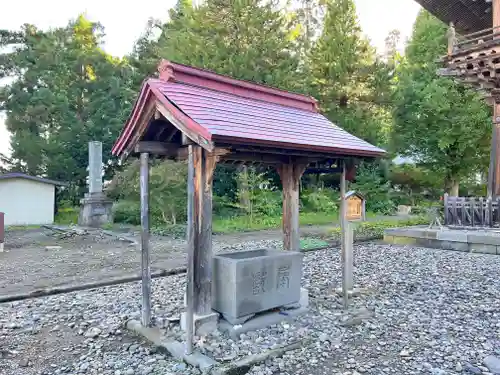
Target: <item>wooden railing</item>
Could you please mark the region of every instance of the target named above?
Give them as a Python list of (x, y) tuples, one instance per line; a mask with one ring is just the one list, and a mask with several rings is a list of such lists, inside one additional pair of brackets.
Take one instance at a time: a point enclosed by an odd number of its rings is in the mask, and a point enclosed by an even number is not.
[(469, 34), (461, 36), (456, 33), (454, 26), (451, 23), (448, 32), (448, 56), (462, 52), (478, 49), (485, 48), (491, 45), (496, 45), (500, 44), (500, 27), (496, 27), (482, 30)]
[(496, 227), (500, 226), (500, 216), (499, 212), (500, 202), (500, 198), (451, 197), (446, 194), (444, 196), (444, 223), (448, 226), (471, 227)]

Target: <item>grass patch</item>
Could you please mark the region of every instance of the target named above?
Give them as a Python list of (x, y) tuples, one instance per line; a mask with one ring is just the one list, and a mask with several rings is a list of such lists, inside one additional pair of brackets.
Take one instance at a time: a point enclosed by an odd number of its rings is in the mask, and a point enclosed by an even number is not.
[(8, 231), (21, 231), (26, 230), (37, 229), (41, 228), (41, 225), (8, 225), (10, 226), (5, 226), (5, 230)]
[[(373, 221), (359, 222), (361, 223), (354, 223), (354, 240), (373, 239), (379, 239), (383, 238), (384, 232), (385, 229), (421, 225), (429, 225), (429, 218), (426, 216), (418, 216), (404, 219), (384, 219)], [(341, 231), (340, 227), (334, 227), (329, 231), (328, 239), (333, 240), (340, 240), (341, 236)]]
[[(213, 224), (213, 233), (230, 233), (250, 231), (255, 231), (269, 229), (276, 229), (280, 228), (282, 224), (282, 220), (281, 216), (272, 216), (254, 217), (251, 222), (249, 216), (235, 216), (237, 217), (225, 218), (220, 218), (214, 217)], [(338, 213), (328, 214), (321, 212), (301, 212), (299, 218), (299, 222), (301, 226), (305, 226), (338, 224), (339, 220)], [(380, 216), (374, 213), (367, 213), (368, 218)]]
[(57, 213), (55, 217), (55, 223), (65, 225), (76, 224), (78, 223), (79, 209), (78, 207), (71, 207), (67, 208), (60, 208)]
[(318, 238), (308, 237), (300, 240), (300, 249), (306, 251), (312, 249), (320, 248), (323, 247), (328, 247), (330, 243)]

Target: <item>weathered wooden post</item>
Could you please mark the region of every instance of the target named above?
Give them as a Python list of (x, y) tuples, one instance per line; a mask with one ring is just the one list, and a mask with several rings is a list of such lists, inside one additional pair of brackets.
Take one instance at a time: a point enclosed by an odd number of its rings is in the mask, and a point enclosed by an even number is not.
[(307, 167), (307, 163), (286, 163), (277, 167), (278, 175), (279, 173), (281, 179), (283, 192), (283, 215), (282, 219), (283, 233), (283, 249), (286, 250), (300, 251), (299, 213), (299, 189), (301, 177)]
[(151, 321), (151, 276), (150, 265), (149, 242), (149, 153), (140, 153), (140, 190), (141, 212), (141, 257), (142, 279), (142, 325), (146, 327), (150, 325)]
[(352, 249), (346, 244), (349, 237), (347, 233), (349, 229), (349, 224), (347, 220), (346, 184), (346, 164), (344, 160), (342, 160), (341, 165), (340, 194), (341, 201), (340, 210), (341, 240), (342, 277), (342, 292), (344, 304), (344, 308), (347, 308), (348, 302), (349, 284), (352, 288)]
[[(217, 327), (218, 315), (212, 311), (212, 190), (213, 174), (217, 160), (217, 156), (209, 153), (197, 145), (190, 145), (190, 157), (189, 161), (193, 174), (191, 181), (193, 190), (191, 194), (192, 204), (192, 216), (188, 225), (192, 235), (189, 241), (192, 248), (192, 284), (193, 288), (191, 301), (186, 300), (188, 307), (192, 302), (193, 310), (193, 321), (191, 325), (195, 335), (203, 335), (214, 331)], [(188, 330), (188, 316), (184, 313), (181, 318), (181, 325), (183, 329)]]
[(194, 176), (193, 145), (188, 145), (188, 165), (187, 188), (188, 197), (187, 200), (187, 238), (188, 242), (187, 255), (187, 271), (186, 294), (186, 349), (185, 347), (186, 354), (191, 354), (193, 350), (193, 329), (194, 307), (194, 258), (195, 254), (194, 235), (195, 230), (193, 224), (194, 206)]
[(450, 56), (454, 53), (455, 47), (457, 43), (456, 31), (453, 22), (450, 22), (447, 34), (448, 40), (448, 46), (447, 50), (448, 56)]

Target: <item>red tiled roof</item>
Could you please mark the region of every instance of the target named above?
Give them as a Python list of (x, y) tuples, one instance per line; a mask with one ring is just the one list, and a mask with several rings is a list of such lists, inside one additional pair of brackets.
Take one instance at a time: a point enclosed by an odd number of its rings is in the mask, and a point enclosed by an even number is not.
[(287, 143), (291, 145), (315, 146), (330, 148), (379, 152), (384, 151), (348, 133), (330, 122), (321, 114), (257, 100), (244, 98), (188, 85), (168, 82), (155, 82), (159, 90), (173, 103), (192, 119), (209, 131), (212, 136), (231, 137), (260, 141), (265, 141)]
[[(136, 131), (135, 124), (147, 97), (151, 95), (176, 118), (207, 141), (241, 144), (250, 144), (270, 147), (274, 146), (282, 148), (308, 150), (342, 155), (367, 156), (381, 156), (385, 151), (348, 133), (334, 124), (317, 112), (316, 102), (313, 98), (219, 75), (214, 73), (188, 67), (179, 66), (189, 72), (173, 73), (168, 65), (169, 71), (162, 70), (161, 79), (151, 79), (146, 81), (130, 118), (113, 148), (113, 153), (119, 155), (126, 149), (132, 135)], [(173, 69), (180, 69), (178, 65)]]

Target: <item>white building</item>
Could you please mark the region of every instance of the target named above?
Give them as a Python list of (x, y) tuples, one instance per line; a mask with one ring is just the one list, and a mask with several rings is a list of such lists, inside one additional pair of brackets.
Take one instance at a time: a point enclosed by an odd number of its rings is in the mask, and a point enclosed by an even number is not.
[(21, 173), (9, 173), (0, 175), (0, 212), (5, 213), (5, 225), (22, 225), (45, 224), (52, 224), (54, 220), (56, 186), (62, 186), (66, 184), (47, 179), (31, 176)]

